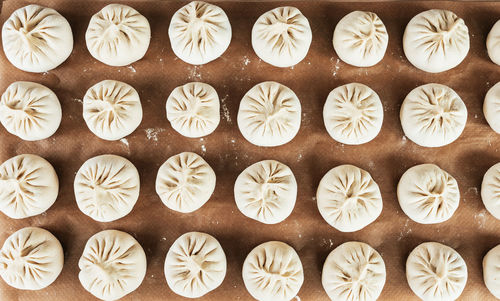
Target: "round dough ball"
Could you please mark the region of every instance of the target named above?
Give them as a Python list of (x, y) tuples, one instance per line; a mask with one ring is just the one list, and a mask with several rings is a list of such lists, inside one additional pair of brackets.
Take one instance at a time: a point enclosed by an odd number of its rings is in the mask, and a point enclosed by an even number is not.
[(461, 294), (466, 284), (467, 278), (467, 268), (465, 263), (461, 256), (453, 249), (445, 245), (435, 242), (427, 242), (419, 245), (409, 255), (406, 262), (406, 275), (409, 286), (416, 295), (423, 300), (429, 301), (456, 300)]
[(73, 37), (70, 25), (65, 18), (53, 9), (37, 5), (28, 5), (13, 12), (9, 18), (4, 24), (2, 30), (2, 41), (4, 52), (7, 58), (15, 67), (24, 71), (33, 72), (45, 72), (54, 69), (65, 61), (71, 53), (73, 48)]
[(56, 131), (61, 123), (62, 115), (61, 105), (56, 95), (48, 88), (37, 83), (20, 81), (10, 84), (6, 90), (2, 95), (0, 102), (0, 121), (8, 132), (24, 140), (31, 141), (41, 140), (52, 136)]
[(62, 247), (57, 238), (48, 231), (37, 227), (25, 227), (10, 235), (4, 243), (0, 251), (0, 275), (7, 284), (17, 289), (28, 290), (37, 290), (45, 288), (54, 282), (61, 272), (64, 261), (64, 255)]
[(218, 94), (214, 88), (206, 83), (197, 82), (193, 82), (175, 88), (167, 99), (166, 108), (167, 118), (171, 125), (177, 132), (186, 137), (197, 138), (208, 135), (216, 129), (220, 121), (220, 106)]
[(184, 152), (171, 157), (159, 168), (156, 180), (156, 191), (163, 203), (165, 205), (172, 210), (184, 213), (190, 213), (200, 208), (208, 201), (215, 189), (216, 181), (216, 177), (215, 173), (208, 163), (198, 154), (190, 152)]
[(488, 169), (483, 178), (481, 188), (481, 197), (484, 204), (486, 208), (496, 219), (500, 219), (500, 163), (497, 163)]
[(406, 136), (415, 143), (421, 146), (428, 147), (439, 147), (447, 145), (456, 140), (464, 130), (467, 119), (467, 110), (465, 104), (456, 92), (447, 86), (439, 84), (432, 83), (420, 86), (412, 90), (403, 101), (400, 112), (400, 117), (403, 130)]
[(422, 164), (411, 167), (403, 174), (397, 186), (397, 195), (399, 203), (402, 209), (407, 216), (414, 221), (423, 224), (434, 224), (443, 222), (451, 218), (458, 207), (460, 199), (460, 194), (457, 182), (450, 174), (433, 164)]
[(215, 5), (200, 1), (192, 1), (178, 10), (172, 17), (168, 32), (172, 49), (176, 56), (185, 62), (190, 64), (197, 65), (205, 64), (218, 58), (225, 52), (229, 45), (232, 37), (232, 30), (227, 16), (221, 8)]
[(486, 120), (492, 129), (496, 132), (500, 134), (500, 82), (499, 82), (490, 88), (485, 97), (483, 106), (483, 110)]
[(378, 135), (382, 126), (383, 118), (383, 108), (379, 97), (375, 91), (365, 85), (357, 83), (351, 83), (336, 88), (329, 93), (323, 109), (323, 117), (326, 129), (332, 138), (341, 143), (352, 145), (359, 145), (370, 141)]
[(435, 73), (449, 70), (455, 67), (461, 63), (467, 55), (470, 46), (468, 29), (463, 19), (460, 18), (451, 11), (438, 9), (432, 9), (420, 13), (411, 19), (405, 30), (403, 38), (403, 46), (404, 52), (408, 60), (417, 68), (427, 72)]
[(85, 35), (86, 45), (91, 55), (98, 60), (110, 66), (124, 66), (135, 62), (143, 58), (149, 46), (151, 34), (148, 20), (133, 8), (126, 5), (118, 4), (110, 4), (101, 9), (99, 12), (92, 16)]
[(237, 119), (238, 126), (245, 139), (255, 145), (269, 147), (282, 145), (292, 140), (296, 135), (300, 127), (301, 119), (301, 105), (299, 100), (295, 93), (289, 88), (276, 82), (269, 81), (258, 84), (249, 90), (244, 96), (240, 103)]
[(28, 154), (23, 154), (11, 158), (4, 162), (0, 167), (0, 210), (5, 214), (11, 218), (18, 219), (34, 216), (43, 213), (53, 205), (58, 195), (59, 187), (59, 183), (57, 175), (51, 164), (43, 158), (36, 155)]
[(359, 67), (369, 67), (375, 65), (383, 59), (388, 45), (388, 34), (385, 26), (379, 17), (375, 13), (362, 11), (353, 11), (342, 18), (335, 28), (333, 36), (333, 45), (336, 52), (341, 60), (351, 65)]
[(295, 7), (286, 6), (276, 8), (265, 13), (258, 18), (252, 29), (252, 46), (258, 57), (267, 63), (277, 67), (289, 67), (297, 64), (304, 59), (308, 52), (312, 39), (312, 32), (307, 18)]
[(234, 191), (235, 200), (238, 208), (245, 216), (266, 224), (276, 224), (286, 219), (291, 213), (295, 205), (297, 194), (297, 183), (293, 173), (289, 167), (284, 164), (274, 160), (265, 160), (256, 163), (246, 168), (238, 177), (235, 182)]
[(322, 285), (331, 300), (338, 301), (351, 301), (355, 300), (366, 301), (376, 301), (383, 289), (386, 279), (386, 269), (383, 259), (377, 251), (367, 244), (360, 242), (346, 242), (335, 249), (329, 254), (323, 266), (322, 275)]
[(260, 301), (289, 301), (297, 295), (304, 281), (303, 269), (302, 264), (298, 255), (294, 249), (285, 243), (277, 241), (269, 241), (256, 247), (249, 253), (244, 262), (242, 272), (244, 282), (245, 286), (252, 297)]
[(341, 232), (352, 232), (357, 231), (365, 227), (377, 219), (382, 210), (383, 204), (379, 187), (368, 172), (352, 165), (341, 165), (332, 169), (324, 175), (319, 184), (316, 195), (318, 208), (320, 213), (327, 223)]
[(500, 299), (500, 245), (498, 245), (492, 249), (487, 253), (483, 259), (482, 265), (483, 269), (483, 278), (486, 286), (490, 292), (492, 294), (498, 299)]
[(142, 120), (142, 108), (139, 96), (136, 90), (131, 86), (123, 82), (112, 80), (104, 80), (89, 88), (83, 99), (83, 117), (90, 131), (100, 138), (106, 140), (118, 140), (132, 133), (138, 127)]
[(488, 54), (490, 58), (495, 64), (500, 65), (500, 20), (494, 24), (487, 37), (486, 44)]
[(226, 256), (219, 242), (209, 234), (197, 232), (190, 232), (184, 234), (177, 239), (170, 248), (166, 256), (164, 270), (168, 286), (178, 295), (188, 298), (197, 298), (201, 297), (220, 286), (224, 279), (226, 274)]
[(78, 263), (80, 271), (78, 275), (80, 281), (83, 287), (94, 296), (102, 300), (116, 300), (121, 298), (137, 289), (140, 285), (145, 277), (147, 264), (145, 252), (139, 243), (129, 234), (121, 231), (113, 230), (104, 230), (92, 236), (86, 243), (83, 253)]
[(116, 220), (125, 216), (131, 212), (139, 196), (140, 182), (139, 174), (135, 166), (128, 160), (122, 157), (114, 155), (100, 155), (87, 160), (80, 168), (77, 173), (74, 182), (74, 191), (77, 204), (79, 209), (85, 214), (95, 220), (101, 222), (108, 222)]

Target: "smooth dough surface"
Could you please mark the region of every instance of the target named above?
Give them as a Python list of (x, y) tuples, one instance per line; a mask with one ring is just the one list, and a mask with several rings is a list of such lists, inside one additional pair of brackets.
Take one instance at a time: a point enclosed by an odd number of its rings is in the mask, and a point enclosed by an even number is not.
[(172, 17), (168, 32), (172, 49), (176, 56), (182, 60), (190, 64), (197, 65), (205, 64), (218, 58), (225, 52), (230, 43), (232, 35), (232, 31), (230, 23), (226, 14), (221, 8), (215, 5), (200, 1), (192, 1), (178, 10)]
[(41, 157), (30, 154), (23, 154), (11, 158), (0, 165), (0, 210), (5, 214), (11, 218), (18, 219), (34, 216), (42, 213), (51, 207), (56, 200), (59, 190), (59, 181), (56, 172), (50, 163)]
[(234, 188), (234, 194), (236, 203), (238, 208), (245, 216), (266, 224), (276, 224), (286, 219), (291, 213), (295, 205), (297, 194), (297, 183), (293, 173), (289, 167), (282, 163), (274, 160), (265, 160), (253, 164), (248, 167), (237, 177)]
[(397, 195), (400, 206), (406, 215), (414, 221), (423, 224), (431, 224), (440, 223), (450, 219), (458, 207), (460, 199), (460, 194), (457, 182), (450, 174), (433, 164), (422, 164), (411, 167), (404, 173), (399, 182), (397, 188)]
[(252, 250), (245, 259), (243, 266), (242, 273), (245, 286), (250, 294), (256, 299), (260, 301), (289, 301), (297, 295), (304, 281), (303, 267), (299, 257), (295, 250), (290, 246), (282, 242), (276, 241), (270, 241), (259, 245)]
[(297, 64), (304, 59), (308, 52), (312, 39), (312, 32), (307, 18), (295, 7), (286, 6), (273, 9), (265, 13), (258, 18), (252, 29), (252, 46), (258, 57), (267, 63), (277, 67), (289, 67)]
[(216, 177), (215, 173), (208, 163), (198, 154), (190, 152), (184, 152), (168, 158), (159, 169), (156, 180), (156, 191), (163, 203), (172, 210), (184, 213), (192, 212), (200, 208), (208, 201), (215, 189), (216, 181)]
[(188, 298), (199, 298), (220, 286), (224, 279), (226, 274), (226, 256), (219, 242), (209, 234), (197, 232), (190, 232), (182, 235), (173, 243), (166, 256), (164, 270), (168, 286), (178, 295)]
[(292, 140), (296, 135), (300, 127), (301, 119), (301, 105), (299, 100), (295, 93), (289, 88), (276, 82), (269, 81), (260, 83), (250, 89), (241, 100), (237, 117), (238, 126), (244, 138), (253, 144), (259, 146), (265, 146), (269, 147), (282, 145)]
[(406, 262), (406, 275), (409, 286), (416, 295), (423, 300), (430, 301), (450, 301), (458, 299), (462, 292), (466, 284), (467, 278), (467, 268), (465, 263), (460, 254), (453, 249), (445, 245), (435, 242), (427, 242), (419, 245), (409, 255)]
[(131, 86), (123, 82), (112, 80), (105, 80), (96, 84), (88, 89), (83, 99), (83, 117), (89, 129), (98, 137), (105, 140), (118, 140), (130, 134), (140, 125), (143, 115), (142, 108), (139, 96), (136, 90)]
[(500, 65), (500, 20), (494, 24), (487, 37), (486, 44), (488, 54), (490, 58), (495, 64)]
[(383, 204), (379, 187), (368, 172), (352, 165), (341, 165), (332, 169), (324, 175), (319, 184), (316, 196), (318, 209), (323, 218), (333, 227), (342, 232), (352, 232), (357, 231), (365, 227), (377, 219), (382, 210)]
[(46, 287), (53, 283), (62, 271), (64, 260), (64, 255), (62, 247), (57, 238), (48, 231), (37, 227), (27, 227), (21, 229), (10, 235), (4, 243), (0, 251), (0, 275), (7, 284), (17, 289), (28, 290), (38, 290)]
[(137, 11), (130, 6), (119, 4), (110, 4), (101, 9), (99, 12), (92, 16), (85, 35), (86, 44), (89, 51), (94, 58), (110, 66), (125, 66), (141, 59), (145, 54), (149, 46), (151, 34), (148, 20)]
[(108, 222), (116, 220), (125, 216), (131, 212), (139, 196), (140, 184), (140, 180), (138, 172), (135, 166), (128, 160), (122, 157), (115, 155), (100, 155), (87, 160), (80, 168), (75, 176), (74, 185), (74, 191), (77, 204), (79, 209), (85, 214), (95, 220), (101, 222)]
[(145, 277), (147, 264), (145, 252), (139, 243), (130, 235), (124, 232), (115, 230), (104, 230), (92, 236), (87, 242), (78, 263), (80, 271), (78, 275), (80, 282), (85, 289), (97, 298), (104, 300), (116, 300), (121, 298), (137, 289), (140, 285)]
[(336, 26), (334, 31), (333, 40), (334, 49), (341, 60), (351, 65), (359, 67), (369, 67), (375, 65), (383, 59), (387, 48), (389, 37), (385, 26), (379, 17), (375, 13), (362, 11), (353, 11), (342, 18)]
[(483, 178), (481, 188), (481, 196), (483, 203), (490, 214), (492, 214), (496, 219), (500, 219), (500, 163), (497, 163), (488, 169)]
[(400, 115), (401, 125), (406, 136), (415, 143), (421, 146), (428, 147), (440, 147), (451, 143), (457, 139), (461, 134), (465, 127), (467, 119), (467, 109), (464, 103), (458, 94), (450, 88), (444, 85), (432, 83), (420, 86), (412, 90), (406, 97), (401, 106)]
[(467, 55), (470, 46), (468, 29), (463, 19), (460, 18), (451, 11), (438, 9), (432, 9), (420, 13), (411, 19), (405, 30), (403, 38), (403, 46), (404, 52), (408, 60), (417, 68), (427, 72), (435, 73), (449, 70), (455, 67), (462, 62)]
[(365, 85), (357, 83), (351, 83), (336, 88), (329, 93), (323, 109), (323, 118), (327, 131), (333, 139), (341, 143), (352, 145), (357, 145), (369, 142), (377, 136), (382, 126), (383, 118), (383, 108), (379, 97), (375, 91)]
[(495, 298), (500, 299), (500, 245), (493, 248), (487, 253), (483, 259), (482, 263), (483, 271), (483, 279), (486, 286), (490, 292)]
[(171, 125), (177, 132), (186, 137), (197, 138), (208, 135), (216, 129), (220, 121), (220, 104), (218, 95), (215, 89), (208, 84), (199, 82), (193, 82), (175, 88), (167, 99), (166, 108), (167, 118)]
[(322, 285), (331, 300), (336, 301), (375, 301), (379, 296), (384, 286), (386, 279), (386, 270), (384, 261), (378, 252), (366, 243), (352, 241), (344, 243), (332, 251), (328, 256), (323, 266), (322, 275)]
[(56, 95), (48, 88), (37, 83), (31, 82), (20, 81), (10, 84), (6, 90), (2, 95), (0, 102), (0, 121), (8, 132), (24, 140), (30, 141), (41, 140), (52, 136), (56, 131), (61, 123), (62, 115), (61, 105)]
[(486, 120), (490, 126), (495, 132), (500, 134), (500, 82), (499, 82), (490, 88), (485, 97), (483, 105), (483, 112)]

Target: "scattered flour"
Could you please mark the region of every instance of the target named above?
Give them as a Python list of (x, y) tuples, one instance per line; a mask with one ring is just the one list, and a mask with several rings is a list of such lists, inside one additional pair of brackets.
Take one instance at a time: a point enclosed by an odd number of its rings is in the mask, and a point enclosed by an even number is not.
[(227, 94), (222, 98), (221, 99), (221, 105), (223, 113), (224, 118), (230, 125), (232, 122), (229, 111), (227, 107), (226, 100), (228, 99), (229, 95)]
[(202, 76), (199, 69), (203, 68), (200, 66), (195, 65), (188, 68), (189, 73), (188, 78), (188, 79), (193, 80), (201, 80), (202, 78)]
[(80, 103), (83, 103), (83, 100), (78, 98), (73, 98), (73, 101)]
[(323, 237), (321, 244), (321, 246), (328, 246), (330, 249), (334, 244), (334, 243), (332, 239), (328, 239), (328, 240), (324, 238)]
[(244, 56), (243, 59), (243, 64), (244, 66), (248, 66), (251, 61), (247, 56)]
[(485, 210), (483, 209), (482, 211), (477, 214), (474, 215), (474, 219), (476, 222), (479, 228), (479, 229), (484, 228), (485, 224), (486, 218)]
[(204, 153), (206, 153), (206, 147), (203, 143), (203, 145), (201, 145), (201, 151)]
[(407, 138), (408, 137), (404, 136), (402, 138), (402, 144), (406, 144), (407, 140)]
[(409, 219), (406, 219), (406, 221), (403, 228), (400, 232), (400, 234), (397, 240), (399, 241), (408, 236), (412, 231), (412, 230), (409, 226)]
[[(335, 78), (340, 68), (339, 64), (340, 60), (341, 59), (337, 58), (334, 66), (332, 69), (332, 74)], [(333, 64), (334, 58), (334, 57), (333, 56), (330, 60)]]
[(131, 71), (131, 72), (136, 73), (136, 69), (131, 65), (126, 67)]
[(127, 139), (126, 138), (122, 138), (121, 140), (120, 138), (120, 142), (124, 144), (127, 148), (129, 147), (129, 143)]
[(297, 162), (300, 162), (302, 160), (303, 156), (300, 152), (297, 157)]
[(165, 131), (165, 129), (159, 128), (148, 128), (144, 130), (146, 133), (147, 138), (148, 140), (152, 140), (156, 142), (158, 141), (158, 134), (164, 131)]

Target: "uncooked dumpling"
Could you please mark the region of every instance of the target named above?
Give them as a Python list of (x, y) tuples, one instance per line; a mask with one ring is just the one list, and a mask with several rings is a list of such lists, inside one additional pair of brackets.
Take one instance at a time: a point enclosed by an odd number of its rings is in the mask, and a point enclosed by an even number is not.
[(333, 39), (333, 45), (336, 52), (341, 60), (351, 65), (359, 67), (369, 67), (374, 65), (383, 59), (388, 45), (388, 34), (384, 24), (381, 20), (375, 13), (362, 11), (353, 11), (342, 18), (335, 28)]
[(404, 52), (408, 60), (416, 67), (424, 71), (435, 73), (445, 71), (453, 68), (462, 62), (467, 55), (470, 46), (468, 29), (463, 20), (449, 10), (433, 9), (420, 13), (411, 19), (405, 30), (403, 38), (403, 46)]
[(301, 104), (295, 93), (287, 87), (276, 82), (269, 81), (258, 84), (249, 90), (244, 96), (240, 103), (237, 119), (238, 126), (245, 139), (258, 146), (277, 146), (282, 145), (292, 140), (299, 131), (301, 120)]
[(295, 205), (297, 194), (297, 185), (296, 180), (290, 168), (284, 164), (273, 160), (266, 160), (255, 163), (248, 167), (240, 174), (236, 180), (234, 188), (234, 194), (236, 203), (239, 210), (246, 216), (266, 224), (273, 224), (281, 222), (290, 215)]
[(500, 219), (500, 163), (497, 163), (488, 169), (483, 178), (481, 188), (481, 197), (484, 204), (486, 208), (495, 218)]
[(196, 232), (189, 232), (181, 236), (173, 243), (166, 256), (164, 270), (168, 286), (178, 295), (188, 298), (197, 298), (201, 297), (220, 286), (225, 277), (226, 271), (226, 256), (219, 242), (212, 236), (204, 233)]
[(184, 213), (192, 212), (198, 209), (208, 201), (214, 191), (216, 183), (216, 176), (213, 170), (207, 162), (200, 156), (191, 152), (183, 152), (169, 158), (159, 169), (156, 180), (156, 191), (165, 205), (172, 210)]
[(102, 139), (109, 140), (118, 140), (132, 133), (138, 127), (142, 120), (142, 108), (139, 96), (136, 90), (131, 86), (123, 82), (112, 80), (104, 80), (89, 88), (84, 97), (83, 102), (83, 117), (88, 127), (94, 134)]
[(457, 139), (461, 134), (465, 127), (467, 119), (467, 110), (465, 104), (456, 92), (450, 88), (444, 85), (432, 83), (420, 86), (412, 90), (403, 101), (400, 112), (400, 116), (402, 127), (406, 136), (411, 140), (417, 144), (426, 147), (440, 147), (451, 143)]
[(215, 5), (200, 1), (192, 1), (178, 10), (172, 17), (168, 32), (172, 49), (176, 56), (189, 64), (198, 65), (204, 64), (214, 60), (221, 56), (229, 46), (231, 40), (232, 34), (231, 26), (227, 16), (221, 8)]
[(132, 210), (139, 196), (140, 182), (138, 171), (132, 163), (126, 159), (122, 157), (114, 155), (100, 155), (92, 158), (88, 160), (81, 166), (76, 175), (74, 183), (74, 191), (77, 204), (79, 209), (85, 214), (97, 221), (104, 222), (108, 222), (116, 220), (125, 216)]
[(367, 244), (353, 241), (354, 242), (347, 242), (339, 246), (329, 254), (323, 266), (322, 277), (322, 285), (331, 300), (336, 301), (376, 301), (383, 289), (386, 279), (386, 269), (383, 259), (377, 251)]
[(72, 52), (73, 46), (73, 37), (70, 25), (65, 18), (53, 9), (37, 5), (28, 5), (15, 11), (4, 24), (2, 30), (2, 40), (4, 52), (7, 58), (13, 65), (19, 69), (30, 72), (45, 72), (54, 69), (66, 60)]
[(0, 275), (8, 285), (18, 289), (29, 290), (37, 290), (45, 288), (55, 281), (59, 275), (63, 267), (64, 259), (63, 249), (57, 238), (48, 231), (37, 227), (27, 227), (21, 229), (10, 235), (4, 243), (0, 251)]
[(312, 32), (307, 18), (295, 7), (286, 6), (276, 8), (265, 13), (258, 18), (252, 29), (252, 46), (257, 55), (265, 62), (278, 67), (289, 67), (297, 64), (304, 59), (308, 52), (312, 39)]
[(341, 143), (353, 145), (363, 144), (372, 140), (378, 135), (382, 126), (383, 118), (383, 108), (379, 96), (372, 89), (365, 85), (357, 83), (352, 83), (335, 88), (329, 93), (323, 109), (323, 117), (326, 129), (332, 138)]
[(175, 88), (167, 99), (166, 106), (167, 118), (175, 130), (182, 135), (191, 138), (196, 138), (205, 136), (213, 132), (217, 127), (220, 121), (220, 106), (218, 94), (213, 87), (207, 84), (199, 82), (192, 82)]
[(126, 5), (118, 4), (111, 4), (106, 6), (92, 17), (86, 32), (85, 38), (88, 50), (94, 58), (108, 65), (115, 66), (125, 66), (141, 59), (145, 54), (149, 46), (151, 33), (148, 20), (133, 8)]
[(269, 241), (256, 247), (249, 253), (244, 262), (242, 272), (244, 283), (249, 293), (256, 299), (260, 301), (289, 301), (297, 295), (304, 281), (303, 269), (302, 264), (298, 255), (294, 249), (285, 243), (277, 241)]
[(486, 43), (488, 54), (490, 58), (495, 64), (500, 65), (500, 20), (494, 24), (487, 37)]
[(2, 124), (8, 132), (24, 140), (31, 141), (39, 140), (47, 138), (53, 135), (59, 127), (62, 117), (62, 112), (60, 103), (56, 95), (48, 88), (37, 83), (20, 81), (10, 84), (2, 96), (0, 102), (0, 120)]
[(377, 219), (381, 212), (383, 205), (380, 190), (377, 184), (368, 172), (352, 165), (341, 165), (332, 169), (324, 175), (319, 184), (316, 195), (318, 208), (323, 218), (333, 227), (342, 232), (352, 232), (360, 230)]
[(130, 235), (124, 232), (113, 230), (105, 230), (94, 235), (87, 241), (82, 255), (78, 263), (80, 271), (78, 275), (82, 286), (89, 292), (96, 297), (102, 300), (116, 300), (121, 298), (137, 289), (140, 285), (145, 277), (147, 264), (145, 252), (139, 243)]
[(500, 245), (498, 245), (492, 249), (487, 253), (483, 259), (482, 265), (483, 269), (483, 279), (486, 286), (490, 292), (492, 294), (498, 299), (500, 299)]
[(445, 245), (435, 242), (427, 242), (419, 245), (409, 255), (406, 262), (406, 275), (409, 286), (416, 295), (423, 300), (428, 301), (435, 301), (456, 300), (461, 294), (465, 286), (467, 279), (467, 268), (465, 263), (461, 256), (453, 249)]
[(58, 176), (50, 163), (41, 157), (30, 154), (23, 154), (11, 158), (4, 162), (0, 167), (0, 210), (5, 214), (11, 218), (18, 219), (34, 216), (44, 212), (52, 206), (58, 196), (59, 186)]
[(492, 129), (496, 132), (500, 134), (500, 82), (496, 84), (491, 88), (490, 88), (485, 97), (483, 106), (483, 110), (486, 120)]

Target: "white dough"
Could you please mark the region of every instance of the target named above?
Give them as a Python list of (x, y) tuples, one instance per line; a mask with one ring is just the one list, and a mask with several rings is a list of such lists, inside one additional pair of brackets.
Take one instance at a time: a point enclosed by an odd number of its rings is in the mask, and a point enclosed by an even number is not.
[(322, 285), (328, 295), (332, 301), (376, 301), (383, 289), (386, 279), (386, 270), (384, 261), (378, 252), (366, 243), (350, 241), (342, 244), (332, 251), (327, 257), (323, 266), (322, 275)]
[(208, 234), (197, 232), (190, 232), (184, 234), (177, 239), (170, 248), (166, 256), (164, 268), (165, 275), (168, 286), (178, 295), (188, 298), (199, 298), (221, 285), (226, 275), (226, 256), (220, 244), (215, 238)]
[(52, 136), (56, 131), (61, 123), (62, 115), (61, 105), (56, 95), (48, 88), (37, 83), (20, 81), (10, 84), (6, 90), (2, 95), (0, 102), (0, 121), (8, 132), (24, 140), (30, 141), (41, 140)]
[(200, 156), (195, 153), (189, 152), (184, 152), (171, 157), (159, 168), (156, 180), (156, 191), (165, 205), (172, 210), (184, 213), (192, 212), (202, 207), (208, 201), (215, 189), (216, 181), (216, 177), (215, 173), (208, 163)]
[(289, 88), (276, 82), (269, 81), (260, 83), (252, 88), (245, 94), (240, 103), (237, 119), (238, 126), (244, 138), (253, 144), (259, 146), (265, 146), (269, 147), (282, 145), (292, 140), (296, 135), (300, 127), (301, 119), (301, 104), (295, 93)]
[(423, 224), (434, 224), (443, 222), (451, 218), (458, 207), (460, 199), (460, 194), (457, 182), (450, 174), (433, 164), (421, 164), (409, 168), (402, 176), (397, 187), (397, 195), (400, 206), (406, 215), (414, 221)]
[(138, 127), (142, 120), (143, 115), (142, 108), (139, 96), (136, 90), (131, 86), (123, 82), (112, 80), (105, 80), (96, 84), (88, 89), (83, 99), (83, 117), (89, 129), (98, 137), (105, 140), (118, 140), (132, 133)]
[(486, 120), (492, 129), (496, 132), (500, 134), (500, 82), (499, 82), (490, 88), (485, 97), (483, 105), (483, 111)]
[(171, 125), (177, 132), (186, 137), (197, 138), (205, 136), (213, 132), (217, 127), (220, 121), (220, 106), (218, 94), (214, 88), (206, 83), (197, 82), (193, 82), (175, 88), (167, 99), (166, 106), (166, 110), (167, 118)]
[(121, 298), (137, 289), (140, 285), (145, 277), (147, 264), (145, 252), (139, 243), (130, 235), (124, 232), (115, 230), (104, 230), (92, 236), (87, 242), (78, 263), (80, 271), (78, 275), (80, 282), (85, 289), (97, 298), (104, 300), (116, 300)]
[(44, 7), (37, 5), (28, 5), (13, 12), (9, 18), (4, 24), (2, 30), (2, 40), (4, 52), (7, 58), (15, 67), (24, 71), (33, 72), (45, 72), (54, 69), (66, 60), (72, 52), (73, 46), (73, 37), (70, 25), (65, 18), (53, 9)]
[(494, 24), (487, 37), (486, 44), (488, 54), (490, 58), (495, 64), (500, 65), (500, 20)]
[(64, 260), (64, 255), (62, 247), (57, 238), (48, 231), (37, 227), (25, 227), (10, 235), (4, 243), (0, 251), (0, 275), (7, 284), (17, 289), (28, 290), (38, 290), (46, 287), (53, 283), (62, 271)]
[(421, 299), (427, 301), (452, 301), (458, 299), (462, 292), (466, 284), (467, 278), (467, 268), (465, 263), (460, 254), (453, 249), (445, 245), (435, 242), (427, 242), (419, 245), (409, 255), (406, 262), (406, 275), (408, 283), (413, 292)]
[(85, 214), (95, 220), (101, 222), (108, 222), (116, 220), (125, 216), (131, 212), (139, 196), (140, 184), (140, 180), (138, 172), (135, 166), (128, 160), (122, 157), (114, 155), (100, 155), (87, 160), (80, 168), (75, 176), (74, 185), (74, 191), (77, 204), (79, 209)]
[(451, 11), (438, 9), (432, 9), (420, 13), (413, 17), (408, 24), (403, 35), (403, 46), (404, 52), (408, 60), (417, 68), (427, 72), (435, 73), (449, 70), (455, 67), (462, 62), (467, 55), (470, 46), (468, 29), (463, 19), (460, 18)]
[(359, 83), (351, 83), (336, 88), (329, 93), (323, 109), (323, 117), (326, 129), (332, 138), (341, 143), (352, 145), (357, 145), (369, 142), (377, 136), (381, 129), (384, 115), (381, 101), (377, 93), (367, 86)]
[(420, 86), (412, 90), (406, 97), (402, 104), (400, 112), (401, 125), (406, 136), (415, 143), (421, 146), (428, 147), (439, 147), (447, 145), (456, 140), (461, 134), (465, 127), (467, 119), (467, 110), (465, 104), (457, 93), (449, 87), (439, 84), (432, 83)]
[(385, 26), (379, 17), (375, 13), (362, 11), (353, 11), (342, 18), (335, 28), (333, 36), (333, 45), (336, 52), (341, 60), (351, 65), (359, 67), (369, 67), (375, 65), (383, 59), (387, 48), (389, 37)]
[(258, 57), (267, 63), (279, 67), (289, 67), (297, 64), (304, 59), (308, 52), (312, 39), (312, 32), (307, 18), (295, 7), (286, 6), (276, 8), (265, 13), (258, 18), (252, 29), (252, 46)]
[(497, 163), (488, 169), (483, 178), (481, 188), (481, 197), (484, 204), (486, 208), (496, 219), (500, 219), (500, 163)]
[(0, 210), (5, 214), (11, 218), (18, 219), (34, 216), (43, 213), (52, 206), (58, 196), (59, 188), (59, 181), (56, 172), (50, 163), (41, 157), (30, 154), (23, 154), (11, 158), (4, 162), (0, 167)]
[(89, 51), (94, 58), (110, 66), (124, 66), (135, 62), (143, 58), (149, 46), (151, 34), (148, 20), (133, 8), (126, 5), (118, 4), (110, 4), (101, 9), (99, 12), (92, 16), (85, 35), (86, 44)]
[(484, 257), (482, 262), (483, 272), (483, 279), (486, 286), (490, 292), (495, 298), (500, 299), (500, 245), (498, 245), (491, 249)]
[(229, 45), (231, 40), (232, 34), (231, 26), (227, 16), (221, 8), (215, 5), (200, 1), (192, 1), (178, 10), (172, 17), (168, 32), (172, 49), (176, 56), (182, 60), (190, 64), (197, 65), (205, 64), (218, 58), (225, 52)]
[(265, 160), (253, 164), (245, 169), (238, 177), (235, 182), (234, 191), (235, 200), (238, 208), (244, 215), (248, 217), (266, 224), (276, 224), (286, 219), (291, 213), (295, 205), (297, 194), (297, 182), (290, 168), (284, 164), (274, 160)]
[(297, 295), (304, 281), (303, 267), (297, 252), (291, 247), (283, 242), (275, 241), (270, 241), (259, 245), (252, 250), (245, 259), (243, 266), (242, 273), (245, 286), (252, 297), (260, 301), (289, 301)]

